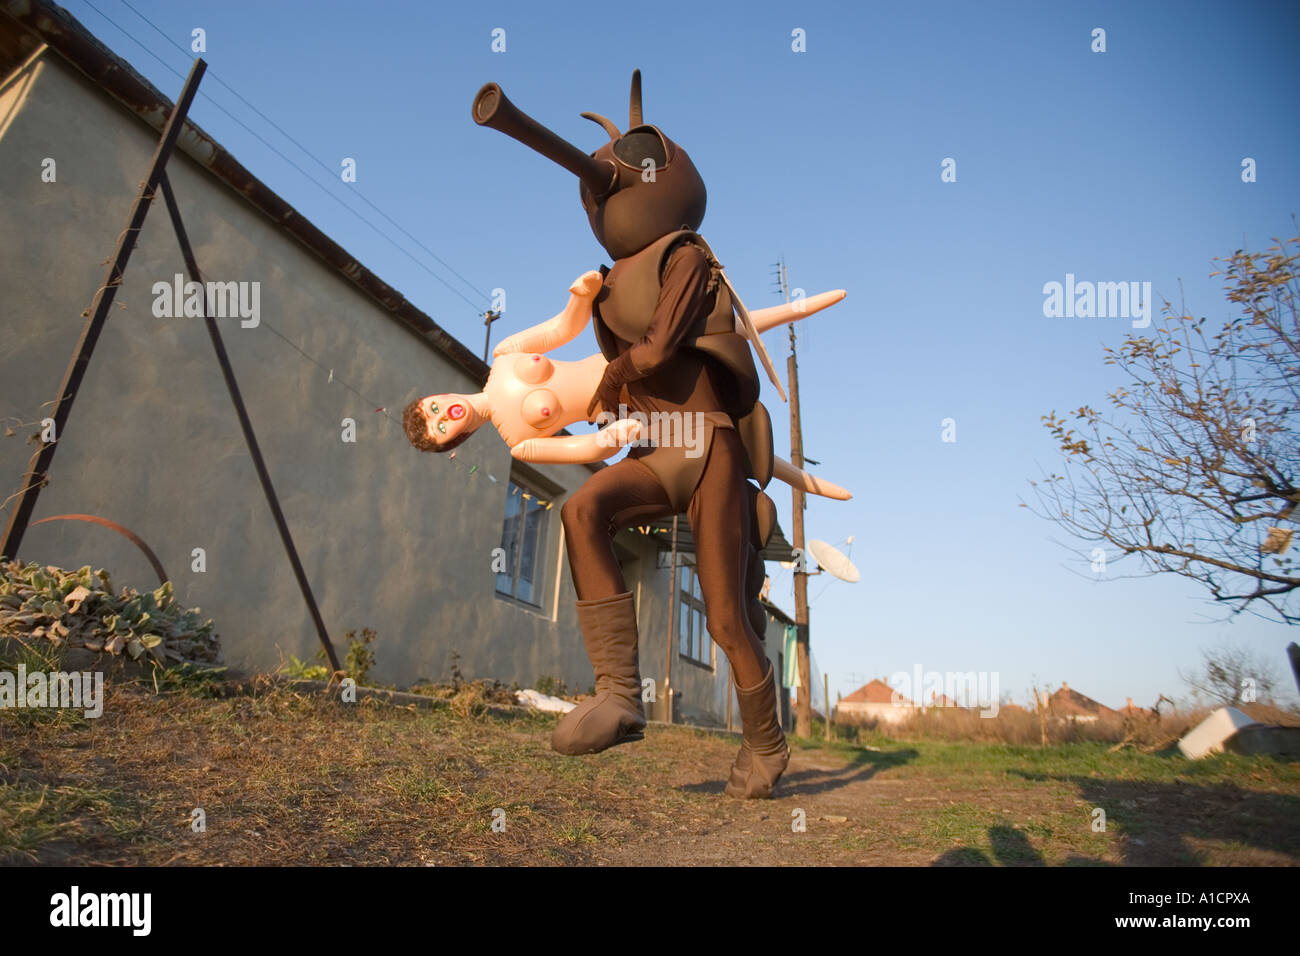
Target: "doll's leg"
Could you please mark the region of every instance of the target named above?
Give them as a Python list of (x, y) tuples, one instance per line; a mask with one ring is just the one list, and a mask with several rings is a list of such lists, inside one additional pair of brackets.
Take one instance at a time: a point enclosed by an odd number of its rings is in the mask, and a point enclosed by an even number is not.
[(576, 609), (584, 643), (596, 677), (595, 694), (563, 717), (553, 733), (552, 746), (557, 752), (573, 755), (599, 752), (613, 745), (641, 738), (645, 723), (638, 663), (638, 634), (634, 597), (625, 584), (612, 546), (612, 536), (618, 529), (640, 521), (654, 520), (672, 511), (667, 495), (648, 467), (627, 459), (590, 477), (562, 508), (571, 571), (578, 597)]
[(738, 435), (731, 429), (716, 429), (713, 434), (708, 463), (691, 502), (690, 517), (697, 548), (697, 569), (705, 602), (708, 632), (729, 658), (742, 718), (743, 740), (726, 788), (727, 795), (740, 798), (768, 798), (789, 762), (789, 752), (777, 715), (774, 671), (747, 614), (746, 577), (750, 569), (751, 496), (743, 492), (745, 481), (744, 454)]

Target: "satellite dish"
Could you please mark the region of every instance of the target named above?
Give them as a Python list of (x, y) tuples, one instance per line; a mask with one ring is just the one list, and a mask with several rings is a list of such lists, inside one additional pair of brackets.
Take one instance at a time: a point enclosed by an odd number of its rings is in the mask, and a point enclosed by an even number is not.
[(826, 542), (811, 538), (808, 542), (808, 550), (816, 560), (820, 568), (847, 582), (853, 583), (860, 580), (860, 573), (851, 560), (836, 548)]

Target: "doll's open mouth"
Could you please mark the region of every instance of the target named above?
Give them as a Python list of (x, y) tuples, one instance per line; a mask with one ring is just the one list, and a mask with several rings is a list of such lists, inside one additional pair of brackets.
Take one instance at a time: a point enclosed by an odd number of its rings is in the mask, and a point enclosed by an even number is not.
[(465, 416), (465, 410), (463, 406), (459, 404), (454, 404), (448, 408), (448, 414), (451, 419), (458, 420)]

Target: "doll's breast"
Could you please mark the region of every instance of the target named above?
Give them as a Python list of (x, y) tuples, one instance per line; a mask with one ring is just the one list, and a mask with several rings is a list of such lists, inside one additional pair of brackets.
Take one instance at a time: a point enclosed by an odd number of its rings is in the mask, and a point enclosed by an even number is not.
[(511, 446), (528, 439), (550, 436), (563, 427), (561, 419), (562, 405), (554, 389), (564, 392), (563, 378), (552, 380), (557, 372), (556, 364), (544, 355), (532, 353), (501, 356), (494, 364), (485, 387), (492, 409), (491, 417), (500, 435)]
[(533, 353), (523, 353), (515, 356), (513, 369), (515, 377), (522, 382), (533, 385), (539, 384), (548, 380), (553, 372), (554, 366), (550, 359), (541, 354)]
[(520, 402), (520, 414), (524, 421), (535, 428), (543, 430), (559, 422), (562, 409), (557, 395), (547, 387), (530, 390)]

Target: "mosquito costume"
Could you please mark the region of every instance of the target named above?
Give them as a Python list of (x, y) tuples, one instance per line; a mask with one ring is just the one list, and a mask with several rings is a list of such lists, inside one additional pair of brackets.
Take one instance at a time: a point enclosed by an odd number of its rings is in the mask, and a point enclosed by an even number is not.
[(743, 721), (743, 742), (725, 791), (735, 797), (769, 797), (790, 756), (777, 717), (774, 675), (759, 637), (766, 618), (757, 601), (763, 578), (761, 549), (775, 523), (775, 508), (762, 492), (773, 473), (771, 424), (759, 398), (759, 380), (750, 349), (757, 352), (772, 381), (782, 390), (748, 314), (698, 229), (706, 207), (706, 188), (685, 150), (642, 119), (640, 73), (633, 74), (628, 132), (598, 114), (583, 113), (606, 130), (611, 140), (588, 156), (515, 108), (495, 83), (482, 87), (473, 104), (474, 121), (506, 133), (579, 176), (582, 202), (594, 234), (613, 260), (592, 310), (596, 337), (608, 365), (587, 414), (618, 412), (620, 406), (650, 416), (688, 416), (701, 427), (700, 442), (689, 450), (681, 440), (632, 449), (625, 459), (591, 476), (563, 505), (562, 516), (582, 635), (596, 675), (596, 693), (560, 720), (551, 744), (565, 754), (593, 753), (642, 736), (645, 723), (637, 658), (636, 612), (613, 549), (612, 536), (621, 528), (685, 512), (691, 522), (709, 633), (730, 659)]

